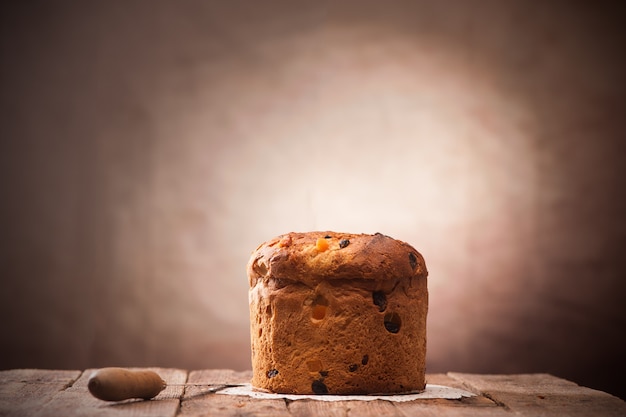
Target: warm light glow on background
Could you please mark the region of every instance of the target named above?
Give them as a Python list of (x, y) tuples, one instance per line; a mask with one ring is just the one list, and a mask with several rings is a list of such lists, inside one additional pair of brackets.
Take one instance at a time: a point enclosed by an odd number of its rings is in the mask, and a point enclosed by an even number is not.
[[(158, 113), (154, 115), (160, 137), (152, 158), (154, 182), (149, 196), (154, 199), (154, 240), (168, 246), (155, 250), (168, 256), (155, 259), (154, 272), (160, 280), (176, 274), (188, 290), (187, 301), (229, 326), (247, 324), (245, 265), (249, 252), (266, 239), (290, 231), (325, 230), (373, 233), (379, 231), (409, 242), (423, 252), (430, 271), (431, 305), (430, 330), (431, 361), (449, 355), (449, 349), (462, 349), (473, 335), (455, 324), (476, 306), (498, 302), (492, 299), (517, 291), (529, 233), (532, 228), (532, 201), (535, 177), (532, 141), (527, 130), (533, 115), (497, 88), (498, 76), (453, 48), (433, 41), (415, 42), (390, 29), (353, 28), (344, 31), (330, 28), (289, 40), (277, 40), (258, 52), (261, 63), (270, 53), (279, 54), (280, 66), (274, 69), (241, 66), (239, 62), (224, 62), (224, 75), (216, 84), (201, 70), (191, 82), (199, 88), (172, 105), (176, 91), (160, 91)], [(119, 241), (127, 241), (124, 230), (133, 231), (131, 225), (121, 223), (118, 231)], [(199, 335), (206, 325), (200, 315), (196, 324)]]
[(558, 2), (440, 2), (312, 2), (112, 1), (91, 3), (57, 0), (54, 7), (26, 1), (1, 8), (0, 135), (0, 245), (0, 316), (13, 318), (4, 323), (0, 368), (29, 367), (80, 369), (111, 365), (249, 369), (250, 363), (246, 266), (249, 254), (260, 242), (290, 231), (328, 230), (386, 234), (412, 244), (424, 255), (429, 271), (428, 372), (549, 372), (616, 393), (623, 378), (624, 325), (622, 248), (625, 234), (623, 184), (625, 70), (620, 22), (612, 7)]

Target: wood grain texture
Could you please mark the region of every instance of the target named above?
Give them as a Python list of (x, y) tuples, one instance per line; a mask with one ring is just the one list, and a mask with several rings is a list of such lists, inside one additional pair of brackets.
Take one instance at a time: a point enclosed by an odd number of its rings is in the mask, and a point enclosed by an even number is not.
[(329, 402), (310, 400), (299, 400), (297, 401), (288, 402), (287, 406), (291, 416), (296, 417), (320, 416), (331, 417), (347, 417), (350, 402), (345, 401), (335, 402)]
[(93, 416), (101, 417), (150, 416), (178, 417), (223, 416), (291, 416), (366, 417), (370, 416), (405, 417), (417, 416), (448, 417), (476, 416), (481, 417), (530, 416), (626, 416), (626, 402), (604, 392), (582, 387), (572, 382), (546, 374), (496, 375), (484, 375), (455, 373), (426, 375), (428, 383), (473, 391), (478, 396), (456, 400), (431, 399), (397, 403), (383, 400), (371, 401), (344, 401), (328, 402), (309, 400), (253, 399), (249, 397), (217, 394), (220, 387), (250, 382), (252, 371), (239, 372), (228, 370), (201, 370), (189, 372), (177, 369), (147, 368), (156, 371), (168, 383), (168, 387), (151, 401), (129, 400), (118, 402), (105, 402), (92, 397), (87, 389), (87, 382), (93, 370), (79, 371), (21, 370), (0, 371), (0, 417)]
[(580, 386), (570, 381), (547, 374), (489, 375), (454, 373), (447, 373), (450, 377), (459, 381), (472, 391), (490, 398), (514, 412), (524, 415), (559, 416), (565, 415), (572, 416), (608, 416), (623, 417), (626, 413), (626, 403), (620, 399), (604, 392)]
[(57, 394), (72, 384), (80, 375), (82, 371), (74, 370), (61, 371), (30, 369), (17, 369), (13, 370), (0, 371), (0, 416), (26, 416), (31, 415), (43, 407)]
[[(286, 401), (270, 399), (252, 399), (246, 396), (240, 396), (222, 395), (210, 392), (205, 394), (206, 388), (199, 386), (188, 386), (185, 392), (179, 415), (187, 417), (192, 416), (237, 416), (248, 415), (274, 417), (290, 416)], [(238, 372), (230, 370), (203, 370), (190, 372), (188, 383), (192, 384), (225, 385), (248, 383), (252, 376), (251, 371)]]

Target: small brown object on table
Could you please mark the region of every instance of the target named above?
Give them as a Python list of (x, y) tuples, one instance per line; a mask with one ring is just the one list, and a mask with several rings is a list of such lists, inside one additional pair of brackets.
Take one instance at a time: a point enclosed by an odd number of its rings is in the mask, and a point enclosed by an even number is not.
[(131, 400), (119, 402), (107, 402), (96, 399), (89, 392), (87, 387), (88, 379), (94, 370), (57, 370), (23, 369), (0, 371), (0, 416), (172, 416), (237, 416), (241, 415), (260, 416), (414, 416), (418, 415), (441, 416), (626, 416), (626, 402), (604, 392), (580, 386), (572, 382), (546, 374), (488, 375), (454, 373), (426, 375), (428, 383), (464, 389), (479, 395), (457, 400), (427, 399), (408, 402), (370, 401), (345, 401), (329, 402), (310, 400), (254, 399), (249, 397), (217, 394), (201, 384), (211, 385), (248, 383), (252, 375), (251, 371), (239, 372), (228, 370), (205, 370), (189, 371), (177, 369), (145, 368), (155, 371), (169, 384), (153, 401)]

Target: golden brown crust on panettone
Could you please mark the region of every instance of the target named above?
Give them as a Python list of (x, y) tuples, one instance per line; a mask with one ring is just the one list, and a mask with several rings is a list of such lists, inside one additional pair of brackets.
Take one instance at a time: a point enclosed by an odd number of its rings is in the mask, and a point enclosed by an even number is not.
[[(422, 256), (412, 247), (406, 243), (381, 234), (358, 234), (328, 232), (289, 233), (279, 236), (259, 246), (252, 255), (248, 267), (248, 273), (251, 288), (260, 279), (268, 278), (297, 281), (307, 284), (316, 284), (323, 280), (358, 279), (381, 281), (403, 277), (427, 275), (426, 267)], [(327, 247), (318, 247), (317, 242), (321, 239), (327, 241)]]
[(355, 394), (408, 392), (423, 390), (425, 385), (426, 319), (428, 305), (427, 272), (423, 257), (410, 245), (380, 234), (371, 235), (328, 232), (310, 232), (281, 235), (259, 246), (253, 253), (248, 264), (253, 374), (252, 383), (255, 387), (281, 393), (312, 394)]

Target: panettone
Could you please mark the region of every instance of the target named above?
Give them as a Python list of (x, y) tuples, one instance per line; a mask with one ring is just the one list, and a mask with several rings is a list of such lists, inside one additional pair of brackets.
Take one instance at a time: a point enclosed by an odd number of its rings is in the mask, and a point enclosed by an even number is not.
[(278, 393), (307, 394), (355, 394), (417, 392), (425, 388), (426, 322), (428, 305), (427, 270), (422, 255), (408, 244), (378, 233), (373, 235), (326, 232), (287, 233), (263, 243), (252, 253), (248, 266), (253, 376), (252, 383), (254, 387)]

